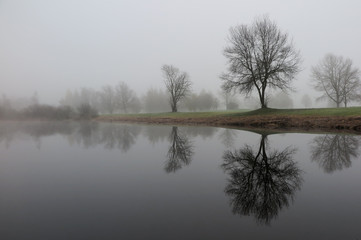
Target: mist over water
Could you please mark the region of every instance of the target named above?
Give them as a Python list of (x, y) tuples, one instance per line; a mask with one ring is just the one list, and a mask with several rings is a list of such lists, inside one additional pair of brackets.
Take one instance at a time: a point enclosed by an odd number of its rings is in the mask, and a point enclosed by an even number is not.
[(361, 166), (360, 155), (360, 137), (353, 135), (319, 134), (261, 134), (238, 130), (202, 127), (134, 125), (114, 123), (80, 122), (0, 122), (0, 180), (1, 239), (86, 239), (90, 238), (155, 239), (171, 238), (178, 239), (233, 239), (241, 236), (248, 239), (357, 239), (361, 234), (358, 224), (361, 218), (359, 183)]

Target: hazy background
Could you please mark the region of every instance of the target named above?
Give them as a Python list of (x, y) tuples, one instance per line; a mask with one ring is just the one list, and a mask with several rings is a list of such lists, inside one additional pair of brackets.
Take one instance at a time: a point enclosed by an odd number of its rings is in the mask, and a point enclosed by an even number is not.
[[(316, 64), (327, 52), (351, 58), (357, 68), (361, 68), (361, 41), (360, 16), (361, 0), (336, 1), (306, 0), (301, 1), (239, 0), (212, 0), (166, 1), (146, 0), (142, 1), (130, 0), (115, 1), (97, 0), (0, 0), (0, 94), (5, 94), (9, 97), (31, 96), (37, 91), (40, 103), (58, 104), (67, 89), (78, 89), (82, 87), (98, 89), (107, 84), (114, 85), (120, 81), (124, 81), (141, 96), (149, 87), (164, 88), (160, 69), (163, 64), (172, 64), (181, 69), (188, 72), (194, 84), (193, 88), (196, 92), (205, 89), (217, 93), (221, 83), (219, 76), (226, 67), (226, 60), (222, 53), (227, 41), (229, 28), (238, 24), (249, 24), (258, 16), (268, 14), (271, 19), (276, 21), (280, 29), (289, 33), (303, 58), (302, 71), (294, 82), (297, 93), (291, 95), (297, 99), (305, 93), (314, 95), (309, 79), (311, 66)], [(295, 106), (302, 106), (295, 100)]]

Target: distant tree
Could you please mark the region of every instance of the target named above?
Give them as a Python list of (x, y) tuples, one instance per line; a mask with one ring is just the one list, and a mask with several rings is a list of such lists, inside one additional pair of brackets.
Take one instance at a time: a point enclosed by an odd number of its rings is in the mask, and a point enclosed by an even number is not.
[(237, 99), (235, 97), (235, 92), (228, 90), (226, 90), (222, 88), (220, 92), (219, 93), (226, 108), (226, 110), (228, 110), (237, 109), (239, 106)]
[(293, 101), (288, 94), (287, 94), (283, 92), (280, 92), (275, 95), (270, 97), (270, 104), (269, 102), (270, 107), (279, 108), (292, 108), (293, 106)]
[(215, 96), (210, 92), (208, 92), (204, 90), (203, 90), (199, 93), (198, 98), (199, 110), (209, 110), (216, 109), (218, 106), (218, 100), (216, 96)]
[(103, 111), (111, 114), (115, 111), (117, 106), (116, 99), (116, 95), (114, 90), (111, 86), (107, 85), (105, 86), (104, 86), (100, 92), (100, 102), (102, 110)]
[(81, 100), (79, 92), (76, 90), (73, 91), (69, 89), (66, 92), (64, 97), (59, 101), (60, 105), (65, 106), (70, 106), (74, 108), (76, 108), (80, 106), (81, 104)]
[(141, 112), (142, 108), (142, 104), (140, 99), (136, 96), (135, 97), (131, 103), (129, 107), (131, 113), (137, 113)]
[(184, 107), (188, 109), (190, 111), (208, 111), (212, 109), (217, 109), (218, 105), (218, 100), (216, 96), (210, 92), (208, 92), (204, 90), (202, 90), (199, 94), (193, 93), (188, 96), (184, 99)]
[(83, 103), (85, 104), (81, 104), (77, 109), (78, 115), (79, 118), (84, 119), (90, 119), (96, 117), (98, 115), (97, 110), (90, 105), (91, 104)]
[(190, 94), (184, 99), (183, 104), (185, 108), (189, 111), (195, 111), (199, 110), (198, 101), (198, 95), (196, 93), (192, 93)]
[(304, 107), (308, 108), (311, 107), (312, 103), (312, 101), (309, 95), (308, 94), (304, 94), (301, 100), (301, 102), (304, 106)]
[(257, 91), (262, 108), (267, 108), (266, 93), (267, 88), (286, 90), (290, 88), (291, 82), (296, 74), (300, 71), (299, 67), (300, 61), (300, 54), (295, 49), (292, 43), (288, 39), (288, 34), (280, 31), (275, 23), (271, 22), (268, 17), (262, 17), (254, 21), (252, 25), (240, 25), (230, 29), (229, 41), (230, 45), (224, 49), (224, 54), (228, 61), (228, 73), (222, 74), (221, 79), (224, 81), (223, 88), (228, 91), (234, 89), (248, 96), (254, 89)]
[(145, 113), (146, 112), (150, 112), (148, 113), (155, 112), (160, 112), (169, 111), (168, 97), (166, 93), (164, 91), (151, 88), (146, 93), (143, 97), (142, 100)]
[(323, 92), (322, 96), (318, 98), (318, 100), (329, 99), (336, 104), (336, 107), (339, 107), (343, 103), (346, 108), (348, 103), (348, 102), (356, 100), (360, 98), (358, 91), (360, 90), (360, 72), (358, 68), (353, 68), (351, 59), (345, 59), (341, 56), (336, 56), (332, 54), (328, 54), (321, 60), (317, 66), (312, 67), (312, 72), (311, 76), (314, 83), (315, 83), (314, 88), (318, 91)]
[(127, 113), (132, 109), (132, 110), (139, 109), (140, 107), (140, 102), (136, 95), (136, 93), (131, 89), (129, 87), (126, 83), (122, 82), (120, 82), (116, 85), (115, 90), (117, 108), (122, 112)]
[(164, 81), (167, 90), (170, 96), (169, 101), (169, 102), (171, 106), (172, 112), (177, 112), (177, 106), (180, 100), (181, 100), (189, 94), (191, 87), (191, 82), (187, 73), (186, 72), (182, 72), (177, 68), (171, 65), (163, 65), (161, 69), (163, 73)]
[(70, 119), (73, 115), (73, 111), (71, 107), (67, 106), (62, 106), (56, 107), (48, 105), (42, 104), (37, 104), (35, 105), (31, 105), (26, 108), (22, 111), (22, 117), (25, 118), (36, 119), (57, 120)]
[(65, 94), (65, 95), (59, 102), (61, 106), (69, 106), (73, 108), (74, 109), (76, 109), (80, 107), (85, 104), (89, 105), (93, 108), (98, 111), (101, 109), (100, 102), (100, 94), (99, 92), (89, 88), (81, 88), (80, 91), (76, 90), (71, 91), (73, 90), (68, 89)]

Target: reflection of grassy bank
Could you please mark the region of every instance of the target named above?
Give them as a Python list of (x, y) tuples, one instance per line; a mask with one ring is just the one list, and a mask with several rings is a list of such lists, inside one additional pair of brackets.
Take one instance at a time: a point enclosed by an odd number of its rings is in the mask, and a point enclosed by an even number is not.
[(126, 114), (104, 115), (97, 118), (97, 120), (104, 121), (139, 122), (143, 123), (164, 124), (208, 125), (209, 126), (234, 126), (246, 128), (280, 129), (321, 130), (329, 130), (361, 132), (361, 107), (352, 107), (350, 108), (330, 108), (308, 109), (260, 109), (252, 111), (243, 110), (231, 111), (197, 112), (164, 113), (140, 114)]

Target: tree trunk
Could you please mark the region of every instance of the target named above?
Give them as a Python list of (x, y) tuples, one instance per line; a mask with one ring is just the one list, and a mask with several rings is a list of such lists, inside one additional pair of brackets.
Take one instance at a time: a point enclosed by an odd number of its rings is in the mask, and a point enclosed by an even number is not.
[(266, 104), (264, 95), (261, 95), (260, 98), (261, 108), (267, 108), (267, 104)]
[(172, 103), (172, 112), (177, 112), (177, 104), (176, 103)]

